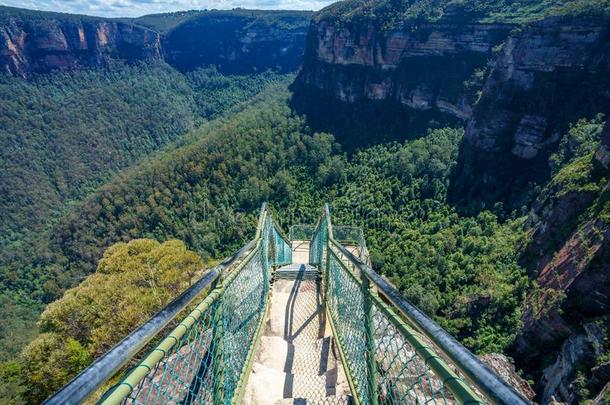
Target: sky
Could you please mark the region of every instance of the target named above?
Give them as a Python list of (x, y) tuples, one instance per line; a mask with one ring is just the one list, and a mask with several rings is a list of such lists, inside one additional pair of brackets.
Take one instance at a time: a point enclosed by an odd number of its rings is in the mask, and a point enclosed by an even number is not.
[(335, 1), (336, 0), (176, 0), (172, 1), (168, 0), (0, 0), (0, 5), (40, 10), (71, 13), (110, 17), (132, 17), (155, 13), (179, 11), (183, 10), (228, 9), (239, 7), (253, 9), (280, 9), (303, 10), (317, 10)]

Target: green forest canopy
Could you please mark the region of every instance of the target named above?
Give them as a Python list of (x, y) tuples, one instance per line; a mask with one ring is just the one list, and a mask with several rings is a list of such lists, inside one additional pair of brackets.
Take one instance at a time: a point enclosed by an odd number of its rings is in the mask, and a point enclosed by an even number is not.
[(610, 3), (605, 0), (500, 0), (496, 1), (478, 0), (441, 0), (437, 1), (421, 0), (347, 0), (334, 3), (316, 14), (315, 19), (340, 19), (346, 21), (376, 21), (382, 28), (396, 28), (405, 23), (428, 21), (450, 22), (454, 23), (467, 22), (522, 24), (553, 16), (566, 16), (583, 15), (605, 17), (610, 17)]
[[(444, 202), (449, 172), (455, 163), (462, 130), (449, 128), (435, 130), (418, 140), (376, 146), (349, 156), (342, 154), (332, 135), (311, 132), (303, 119), (291, 112), (284, 84), (260, 95), (254, 105), (230, 117), (204, 127), (193, 135), (197, 140), (178, 149), (160, 155), (122, 174), (96, 192), (83, 204), (60, 221), (50, 232), (51, 260), (32, 270), (37, 277), (64, 288), (93, 272), (104, 249), (118, 241), (144, 237), (164, 241), (178, 238), (205, 260), (222, 257), (234, 251), (254, 234), (257, 210), (262, 201), (269, 201), (282, 225), (312, 222), (318, 217), (323, 202), (331, 201), (334, 223), (361, 225), (364, 229), (375, 268), (390, 278), (405, 296), (433, 316), (449, 331), (477, 352), (503, 351), (519, 329), (522, 302), (529, 284), (525, 272), (516, 262), (518, 244), (523, 235), (519, 220), (500, 224), (493, 213), (485, 212), (473, 218), (462, 218)], [(99, 322), (88, 316), (89, 311), (74, 298), (94, 286), (103, 297), (108, 283), (100, 273), (109, 257), (116, 258), (115, 252), (130, 245), (118, 244), (107, 250), (96, 274), (46, 309), (40, 324), (44, 333), (25, 350), (16, 362), (6, 363), (17, 381), (23, 378), (31, 385), (38, 374), (27, 364), (36, 364), (44, 353), (67, 353), (77, 363), (56, 359), (62, 371), (42, 369), (59, 377), (48, 382), (38, 379), (36, 398), (43, 398), (112, 343), (108, 327), (95, 333), (81, 323), (95, 325)], [(114, 336), (121, 336), (146, 316), (125, 323)], [(52, 333), (62, 333), (65, 338), (60, 346)], [(74, 328), (65, 325), (82, 325)]]
[[(70, 262), (48, 245), (54, 224), (88, 195), (123, 169), (162, 149), (173, 149), (177, 144), (190, 142), (188, 132), (210, 120), (243, 108), (251, 97), (272, 84), (286, 81), (287, 77), (268, 72), (245, 76), (224, 76), (212, 68), (202, 68), (184, 75), (160, 61), (149, 65), (117, 65), (105, 70), (91, 70), (35, 76), (29, 81), (0, 75), (0, 96), (3, 101), (3, 112), (0, 116), (0, 164), (3, 174), (0, 178), (0, 300), (0, 361), (13, 355), (36, 334), (33, 324), (44, 303), (60, 297), (62, 289), (73, 286), (76, 280), (58, 283), (47, 277), (46, 272), (61, 275)], [(91, 262), (94, 270), (99, 255)], [(33, 269), (44, 269), (42, 275)], [(15, 330), (25, 331), (14, 335)]]

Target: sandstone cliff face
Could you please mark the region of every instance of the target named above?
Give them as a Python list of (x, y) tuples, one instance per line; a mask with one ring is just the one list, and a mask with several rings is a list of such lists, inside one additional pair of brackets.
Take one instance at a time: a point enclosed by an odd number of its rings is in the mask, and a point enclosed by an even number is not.
[[(295, 84), (295, 98), (313, 99), (317, 98), (328, 102), (324, 109), (333, 109), (348, 105), (383, 103), (385, 110), (394, 109), (394, 115), (413, 116), (398, 131), (407, 132), (412, 129), (412, 122), (422, 118), (426, 120), (420, 127), (426, 127), (431, 119), (467, 120), (470, 116), (482, 73), (476, 70), (485, 68), (495, 46), (505, 38), (511, 27), (507, 25), (492, 24), (406, 23), (403, 27), (384, 30), (374, 20), (363, 24), (339, 20), (322, 18), (313, 21), (310, 27), (302, 69)], [(315, 120), (316, 110), (307, 108), (307, 103), (303, 102), (303, 110)]]
[(108, 20), (86, 18), (80, 19), (76, 18), (66, 19), (52, 17), (44, 18), (27, 18), (17, 15), (5, 17), (0, 25), (0, 72), (26, 77), (29, 73), (43, 73), (55, 70), (65, 70), (83, 67), (103, 66), (112, 59), (119, 59), (129, 61), (152, 59), (160, 57), (160, 40), (159, 35), (149, 30), (125, 23)]
[(528, 194), (529, 184), (546, 180), (549, 174), (548, 157), (556, 148), (560, 137), (569, 122), (601, 112), (610, 111), (610, 25), (603, 19), (557, 17), (533, 23), (511, 34), (506, 41), (483, 88), (482, 95), (467, 126), (450, 194), (453, 200), (465, 204), (477, 199), (486, 202), (504, 201), (510, 209), (526, 205), (533, 195)]
[(210, 12), (190, 20), (171, 30), (162, 40), (166, 62), (183, 71), (189, 71), (205, 65), (217, 65), (221, 71), (229, 73), (250, 73), (270, 69), (282, 72), (295, 71), (300, 66), (304, 49), (308, 23), (311, 16), (311, 12), (259, 12), (253, 13), (234, 11), (230, 12)]
[(472, 76), (475, 69), (483, 67), (491, 56), (493, 47), (503, 40), (510, 27), (504, 25), (464, 24), (460, 25), (433, 23), (408, 25), (400, 29), (383, 31), (372, 22), (362, 26), (348, 22), (342, 23), (322, 20), (311, 25), (303, 68), (298, 80), (304, 85), (323, 91), (344, 102), (351, 103), (360, 100), (390, 100), (416, 110), (436, 109), (464, 120), (470, 116), (474, 93), (460, 85)]

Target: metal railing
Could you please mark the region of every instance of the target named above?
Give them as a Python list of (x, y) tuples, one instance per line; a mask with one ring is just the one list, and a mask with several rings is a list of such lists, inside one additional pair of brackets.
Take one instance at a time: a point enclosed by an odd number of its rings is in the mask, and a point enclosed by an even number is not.
[(312, 240), (316, 242), (316, 254), (310, 260), (311, 264), (322, 265), (324, 269), (323, 281), (327, 315), (337, 343), (341, 359), (356, 403), (365, 404), (450, 403), (475, 404), (485, 403), (524, 404), (530, 403), (487, 367), (475, 356), (427, 316), (403, 298), (396, 288), (375, 272), (334, 238), (329, 209), (326, 205)]
[(308, 241), (312, 239), (315, 229), (315, 225), (309, 224), (299, 224), (290, 226), (289, 231), (290, 241), (297, 241), (301, 240)]
[(357, 247), (357, 251), (351, 253), (353, 254), (362, 262), (370, 266), (370, 257), (362, 228), (354, 226), (344, 226), (332, 225), (333, 239), (345, 247), (345, 245)]
[[(234, 255), (211, 270), (180, 296), (97, 360), (45, 403), (52, 404), (79, 404), (115, 377), (119, 381), (105, 392), (99, 402), (105, 404), (133, 403), (137, 404), (176, 403), (237, 404), (241, 402), (268, 310), (272, 267), (292, 263), (291, 245), (263, 203), (255, 237)], [(358, 227), (333, 227), (328, 205), (315, 225), (301, 229), (291, 228), (291, 236), (303, 237), (305, 232), (311, 233), (309, 262), (322, 270), (322, 284), (326, 312), (355, 404), (459, 403), (464, 404), (496, 403), (523, 404), (528, 402), (425, 314), (401, 297), (397, 289), (375, 272), (361, 255), (354, 255), (354, 246), (368, 258), (363, 233)], [(130, 363), (136, 366), (116, 377)], [(338, 242), (339, 238), (348, 242), (349, 248)], [(179, 321), (170, 333), (163, 332)], [(153, 348), (139, 361), (144, 350)]]
[(244, 391), (245, 384), (267, 312), (272, 267), (292, 262), (290, 243), (274, 222), (264, 203), (261, 209), (255, 238), (233, 256), (208, 272), (188, 290), (115, 346), (49, 399), (46, 404), (78, 404), (95, 392), (137, 356), (139, 352), (207, 290), (210, 291), (152, 351), (102, 396), (100, 403), (107, 404), (132, 403), (189, 403), (239, 404)]

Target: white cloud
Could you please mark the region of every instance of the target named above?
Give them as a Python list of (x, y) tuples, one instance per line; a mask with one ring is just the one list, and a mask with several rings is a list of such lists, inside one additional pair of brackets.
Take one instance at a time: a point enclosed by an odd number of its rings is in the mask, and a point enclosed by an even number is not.
[(254, 9), (278, 9), (301, 10), (317, 10), (335, 1), (333, 0), (177, 0), (173, 1), (167, 0), (0, 0), (0, 4), (8, 6), (50, 11), (92, 15), (108, 17), (133, 17), (147, 14), (187, 10), (214, 9), (230, 9), (238, 7)]

